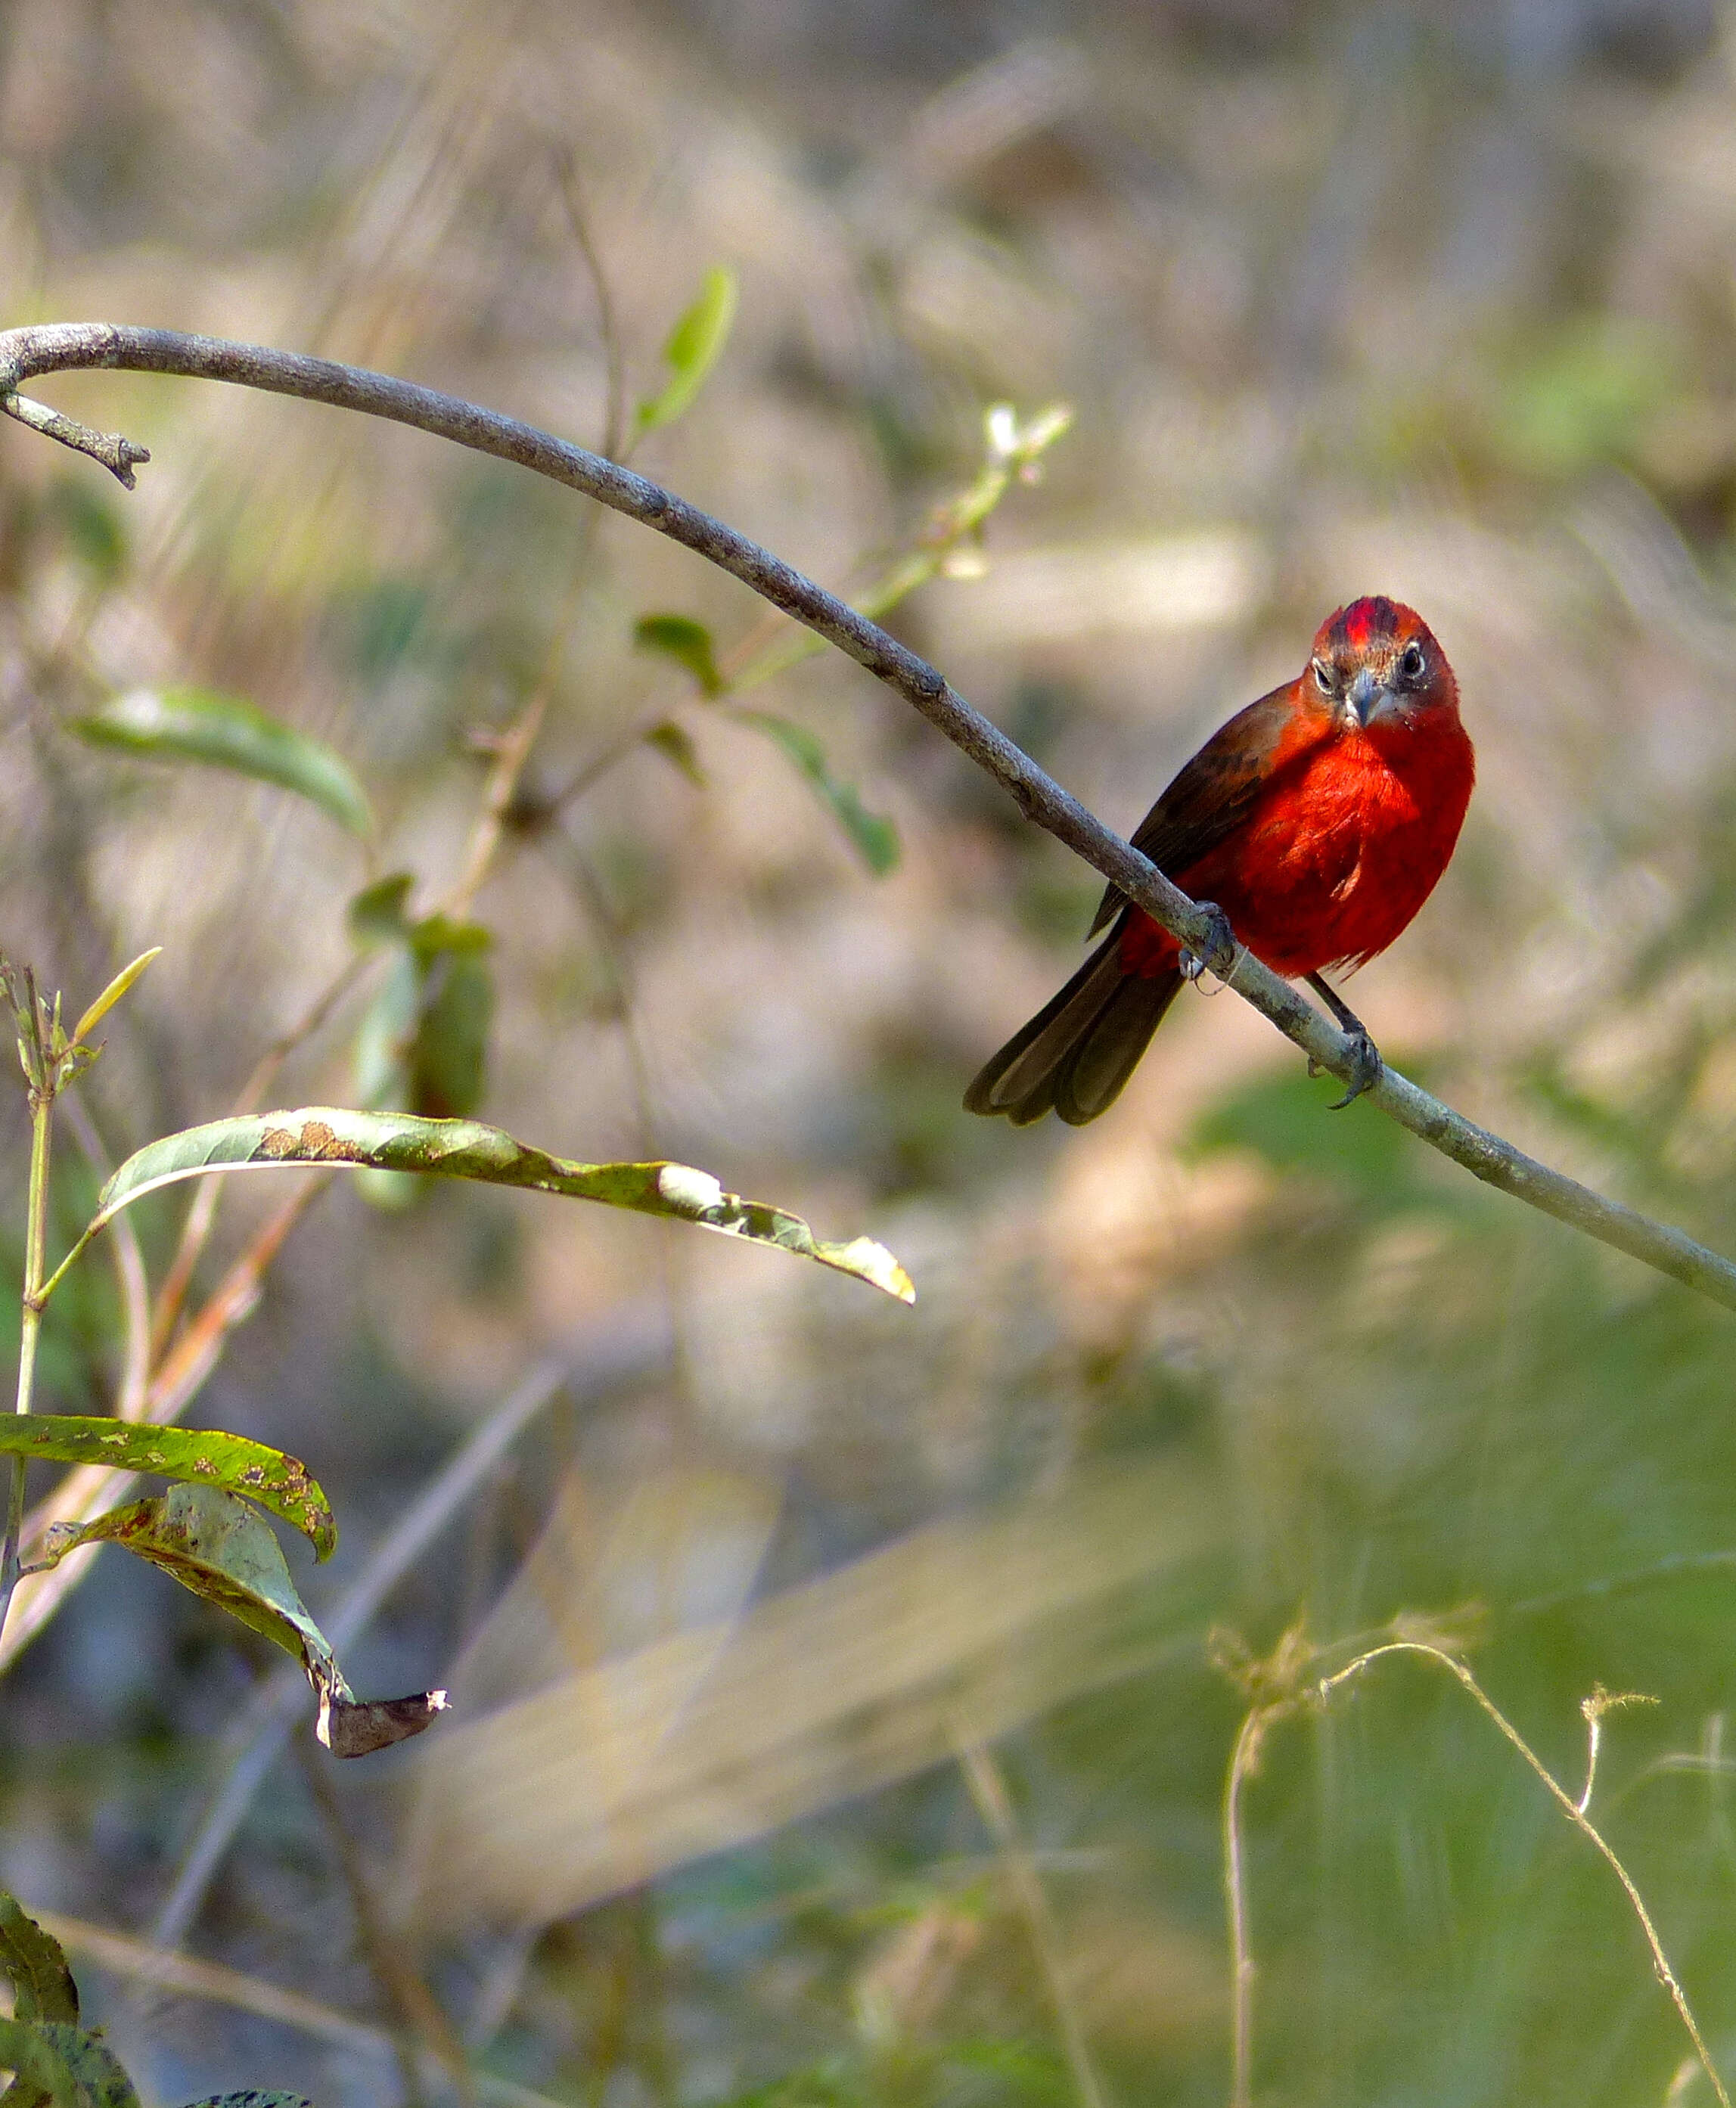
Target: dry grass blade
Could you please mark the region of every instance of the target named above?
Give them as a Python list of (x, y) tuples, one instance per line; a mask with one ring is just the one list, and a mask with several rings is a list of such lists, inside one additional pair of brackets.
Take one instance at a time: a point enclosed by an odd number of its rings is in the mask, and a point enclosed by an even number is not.
[[(110, 1250), (123, 1313), (124, 1345), (121, 1372), (115, 1394), (115, 1417), (124, 1421), (137, 1421), (146, 1416), (151, 1351), (151, 1329), (148, 1280), (136, 1232), (129, 1223), (125, 1234), (115, 1240)], [(83, 1099), (74, 1092), (64, 1098), (62, 1110), (66, 1123), (99, 1182), (113, 1170)]]
[(927, 1527), (846, 1567), (767, 1600), (744, 1617), (682, 1633), (561, 1681), (444, 1736), (422, 1763), (405, 1870), (417, 1916), (427, 1926), (476, 1917), (519, 1924), (550, 1921), (692, 1858), (728, 1847), (953, 1755), (959, 1739), (983, 1741), (1071, 1695), (1151, 1664), (1175, 1642), (1152, 1637), (1151, 1588), (1208, 1544), (1213, 1522), (1198, 1487), (1161, 1466), (1120, 1473), (992, 1518)]
[[(558, 1392), (579, 1401), (598, 1398), (652, 1373), (664, 1360), (667, 1349), (660, 1322), (620, 1321), (586, 1352), (574, 1351), (532, 1372), (482, 1422), (378, 1546), (325, 1626), (334, 1649), (349, 1646), (358, 1637), (390, 1592), (491, 1471), (518, 1435)], [(292, 1669), (261, 1687), (232, 1741), (230, 1763), (194, 1832), (175, 1882), (152, 1930), (157, 1944), (176, 1946), (193, 1924), (210, 1882), (286, 1741), (295, 1710), (304, 1702), (302, 1679)]]
[(1721, 2108), (1732, 2108), (1729, 2095), (1717, 2070), (1682, 1985), (1670, 1962), (1648, 1909), (1626, 1867), (1586, 1813), (1594, 1777), (1597, 1746), (1595, 1731), (1600, 1714), (1614, 1705), (1646, 1701), (1630, 1693), (1612, 1698), (1599, 1691), (1583, 1708), (1590, 1735), (1585, 1797), (1576, 1801), (1549, 1771), (1522, 1736), (1484, 1691), (1467, 1664), (1442, 1648), (1418, 1640), (1396, 1639), (1372, 1648), (1315, 1686), (1311, 1695), (1321, 1703), (1379, 1660), (1402, 1655), (1414, 1655), (1448, 1670), (1540, 1781), (1567, 1817), (1599, 1854), (1617, 1879), (1640, 1926), (1656, 1977), (1669, 1997)]
[(1104, 2097), (1066, 1972), (1061, 1937), (1031, 1854), (1019, 1834), (1004, 1783), (990, 1754), (980, 1744), (968, 1744), (960, 1748), (958, 1759), (977, 1810), (996, 1845), (1047, 1980), (1076, 2090), (1083, 2108), (1104, 2108)]
[[(388, 2031), (257, 1977), (228, 1967), (185, 1956), (79, 1919), (38, 1910), (36, 1921), (70, 1953), (119, 1977), (165, 1993), (217, 2003), (291, 2027), (351, 2052), (385, 2058), (391, 2056), (395, 2044)], [(534, 2091), (479, 2072), (472, 2075), (478, 2096), (506, 2108), (559, 2108)]]

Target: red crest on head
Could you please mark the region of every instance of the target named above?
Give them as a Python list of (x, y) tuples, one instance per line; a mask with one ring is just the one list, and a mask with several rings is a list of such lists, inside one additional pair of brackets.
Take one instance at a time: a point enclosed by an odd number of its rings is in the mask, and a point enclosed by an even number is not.
[(1331, 655), (1342, 651), (1359, 657), (1378, 644), (1414, 634), (1423, 628), (1419, 619), (1409, 609), (1382, 595), (1362, 597), (1337, 610), (1323, 624), (1315, 640), (1316, 655)]

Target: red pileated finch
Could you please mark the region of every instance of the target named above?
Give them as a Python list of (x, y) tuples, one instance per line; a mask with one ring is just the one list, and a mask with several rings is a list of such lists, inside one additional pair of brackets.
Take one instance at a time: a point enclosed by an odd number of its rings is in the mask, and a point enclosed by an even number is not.
[[(1357, 1074), (1341, 1106), (1378, 1080), (1381, 1061), (1364, 1027), (1320, 976), (1328, 966), (1352, 970), (1387, 948), (1413, 920), (1447, 867), (1474, 785), (1474, 751), (1459, 719), (1456, 682), (1440, 645), (1414, 610), (1375, 596), (1342, 607), (1322, 624), (1303, 672), (1231, 718), (1177, 774), (1132, 838), (1134, 845), (1196, 902), (1220, 909), (1234, 937), (1278, 975), (1305, 979), (1358, 1043)], [(1202, 969), (1175, 938), (1110, 886), (1090, 932), (1114, 922), (1105, 941), (1059, 993), (986, 1064), (965, 1095), (966, 1110), (1026, 1124), (1052, 1110), (1072, 1125), (1095, 1119), (1120, 1093), (1183, 983)]]

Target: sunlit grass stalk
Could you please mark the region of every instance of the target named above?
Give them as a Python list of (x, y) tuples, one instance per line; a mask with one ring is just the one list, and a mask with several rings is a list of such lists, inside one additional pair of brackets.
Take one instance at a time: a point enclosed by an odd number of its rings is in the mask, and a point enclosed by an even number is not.
[[(43, 1088), (33, 1083), (30, 1092), (32, 1134), (18, 1377), (16, 1412), (25, 1416), (31, 1411), (36, 1359), (42, 1322), (53, 1103), (52, 1079)], [(0, 1558), (0, 1636), (2, 1633), (19, 1576), (26, 1475), (25, 1457), (11, 1458), (6, 1533)]]
[(1731, 2108), (1731, 2098), (1716, 2067), (1680, 1980), (1669, 1962), (1655, 1926), (1632, 1876), (1586, 1813), (1594, 1781), (1600, 1715), (1612, 1705), (1635, 1702), (1630, 1694), (1612, 1700), (1601, 1692), (1585, 1707), (1589, 1738), (1586, 1788), (1578, 1801), (1560, 1784), (1519, 1732), (1486, 1693), (1468, 1666), (1447, 1651), (1418, 1639), (1395, 1639), (1370, 1649), (1314, 1687), (1311, 1696), (1320, 1703), (1375, 1661), (1396, 1654), (1414, 1654), (1444, 1667), (1455, 1678), (1540, 1780), (1565, 1815), (1601, 1855), (1620, 1883), (1644, 1932), (1655, 1975), (1670, 1997), (1721, 2108)]
[(1000, 1854), (1012, 1892), (1027, 1923), (1037, 1959), (1046, 1980), (1080, 2108), (1106, 2108), (1105, 2095), (1096, 2070), (1063, 1959), (1063, 1943), (1029, 1849), (1020, 1837), (1004, 1782), (988, 1750), (980, 1741), (955, 1742), (957, 1758), (977, 1811)]
[(1251, 2095), (1251, 1998), (1254, 1971), (1248, 1937), (1241, 1826), (1241, 1797), (1243, 1783), (1257, 1769), (1259, 1750), (1267, 1728), (1283, 1707), (1256, 1706), (1249, 1711), (1241, 1723), (1225, 1784), (1222, 1816), (1224, 1876), (1231, 1953), (1231, 2066), (1230, 2108), (1249, 2108)]
[(1340, 1689), (1379, 1660), (1400, 1654), (1414, 1655), (1443, 1667), (1457, 1680), (1547, 1790), (1565, 1817), (1597, 1851), (1616, 1876), (1641, 1927), (1655, 1975), (1675, 2008), (1721, 2108), (1732, 2108), (1731, 2100), (1638, 1886), (1618, 1856), (1589, 1816), (1604, 1714), (1618, 1707), (1652, 1701), (1634, 1693), (1611, 1695), (1599, 1687), (1581, 1708), (1589, 1730), (1586, 1785), (1577, 1799), (1563, 1787), (1513, 1724), (1488, 1696), (1463, 1660), (1445, 1648), (1419, 1638), (1394, 1637), (1364, 1650), (1343, 1668), (1286, 1697), (1252, 1706), (1241, 1724), (1226, 1781), (1223, 1818), (1225, 1886), (1232, 1952), (1232, 2079), (1229, 2108), (1250, 2108), (1252, 1964), (1247, 1933), (1240, 1807), (1242, 1786), (1256, 1770), (1266, 1729), (1305, 1701), (1323, 1705)]

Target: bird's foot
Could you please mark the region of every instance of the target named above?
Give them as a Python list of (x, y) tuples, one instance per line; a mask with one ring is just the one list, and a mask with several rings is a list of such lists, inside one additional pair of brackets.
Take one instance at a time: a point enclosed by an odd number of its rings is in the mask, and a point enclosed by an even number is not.
[(1232, 975), (1238, 962), (1238, 947), (1227, 916), (1217, 904), (1208, 900), (1195, 903), (1197, 912), (1209, 921), (1210, 926), (1200, 950), (1185, 947), (1180, 950), (1178, 964), (1184, 979), (1196, 984), (1208, 970), (1224, 980)]
[(1365, 1029), (1359, 1025), (1350, 1035), (1352, 1073), (1345, 1095), (1330, 1106), (1329, 1110), (1343, 1110), (1379, 1083), (1385, 1066), (1378, 1050)]
[[(1351, 1071), (1347, 1093), (1328, 1109), (1341, 1110), (1378, 1084), (1384, 1070), (1382, 1056), (1361, 1021), (1317, 971), (1306, 975), (1307, 984), (1323, 1000), (1350, 1043)], [(1319, 1074), (1320, 1065), (1310, 1058), (1309, 1074)]]

